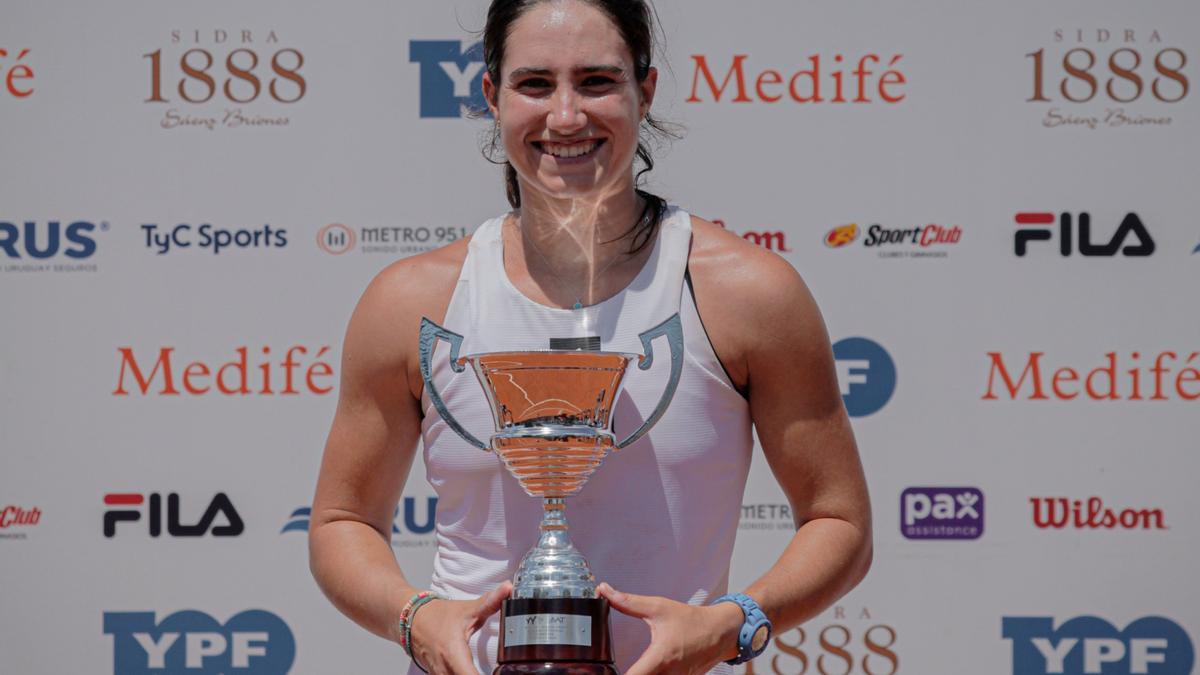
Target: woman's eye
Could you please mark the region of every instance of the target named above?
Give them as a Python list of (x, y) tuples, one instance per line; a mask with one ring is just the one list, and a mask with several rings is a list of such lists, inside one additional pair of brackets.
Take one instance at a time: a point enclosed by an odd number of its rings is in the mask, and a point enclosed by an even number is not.
[(612, 84), (615, 82), (611, 78), (600, 76), (593, 76), (586, 78), (583, 82), (583, 86), (595, 88), (596, 87), (604, 87)]
[(518, 86), (521, 88), (530, 89), (543, 89), (549, 87), (550, 83), (546, 80), (541, 78), (532, 78), (520, 82)]

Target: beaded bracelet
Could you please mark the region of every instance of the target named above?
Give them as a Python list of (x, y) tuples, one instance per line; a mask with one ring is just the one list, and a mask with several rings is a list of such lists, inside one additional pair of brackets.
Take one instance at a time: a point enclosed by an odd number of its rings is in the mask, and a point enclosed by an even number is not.
[(414, 595), (402, 609), (399, 623), (400, 633), (400, 644), (416, 666), (423, 672), (429, 672), (417, 660), (412, 650), (411, 629), (413, 619), (418, 609), (432, 600), (445, 598), (440, 595), (427, 591), (423, 591)]

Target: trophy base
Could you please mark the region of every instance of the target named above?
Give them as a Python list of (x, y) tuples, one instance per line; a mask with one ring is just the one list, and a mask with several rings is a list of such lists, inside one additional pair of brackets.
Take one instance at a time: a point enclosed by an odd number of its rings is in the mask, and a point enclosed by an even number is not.
[(500, 639), (498, 651), (498, 666), (492, 675), (619, 675), (613, 664), (609, 632), (609, 602), (602, 598), (517, 598), (504, 601), (501, 612)]

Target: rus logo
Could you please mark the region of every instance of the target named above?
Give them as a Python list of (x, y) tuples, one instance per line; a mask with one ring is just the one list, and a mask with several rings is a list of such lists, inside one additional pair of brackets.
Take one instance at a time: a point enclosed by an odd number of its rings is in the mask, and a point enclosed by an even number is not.
[(452, 40), (411, 40), (409, 62), (419, 64), (420, 76), (420, 118), (447, 118), (462, 117), (464, 109), (484, 112), (487, 108), (482, 92), (482, 79), (484, 67), (482, 42), (466, 47), (464, 42)]
[[(31, 258), (38, 259), (52, 258), (60, 253), (71, 259), (83, 259), (91, 257), (96, 251), (97, 245), (91, 233), (98, 228), (95, 224), (85, 221), (75, 221), (63, 228), (60, 221), (49, 221), (43, 225), (33, 221), (24, 221), (23, 228), (12, 222), (0, 222), (0, 249), (8, 258), (21, 259), (26, 255)], [(100, 230), (108, 229), (107, 223), (101, 223)], [(62, 246), (65, 238), (66, 246)]]
[(1144, 617), (1134, 621), (1121, 631), (1106, 620), (1093, 616), (1082, 616), (1066, 621), (1055, 631), (1052, 617), (1003, 617), (1002, 637), (1012, 641), (1013, 675), (1191, 675), (1194, 660), (1194, 650), (1190, 637), (1178, 624), (1167, 618), (1156, 616)]
[(114, 673), (125, 675), (215, 675), (234, 672), (249, 675), (281, 675), (291, 670), (295, 657), (296, 647), (293, 632), (280, 617), (267, 611), (255, 609), (237, 613), (223, 625), (207, 614), (192, 610), (175, 612), (156, 624), (154, 612), (104, 612), (103, 633), (114, 637)]
[[(425, 515), (424, 522), (418, 522), (417, 497), (404, 497), (401, 503), (397, 505), (393, 518), (391, 533), (398, 536), (405, 534), (422, 535), (431, 533), (435, 528), (436, 509), (438, 501), (436, 496), (425, 497)], [(310, 527), (311, 513), (311, 507), (303, 506), (294, 509), (279, 534), (294, 531), (308, 531)], [(399, 520), (403, 520), (404, 530), (397, 524)]]

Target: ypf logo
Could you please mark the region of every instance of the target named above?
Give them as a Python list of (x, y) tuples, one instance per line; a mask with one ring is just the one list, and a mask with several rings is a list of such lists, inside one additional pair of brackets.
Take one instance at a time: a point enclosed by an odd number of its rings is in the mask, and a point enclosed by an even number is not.
[(218, 675), (237, 672), (249, 675), (281, 675), (289, 671), (294, 662), (296, 649), (294, 635), (286, 623), (274, 613), (256, 609), (237, 613), (223, 625), (207, 614), (192, 610), (178, 611), (156, 623), (154, 612), (104, 612), (103, 633), (114, 637), (114, 673), (121, 675)]
[(447, 118), (462, 117), (464, 110), (486, 110), (486, 102), (482, 93), (482, 81), (484, 66), (482, 41), (468, 47), (463, 42), (454, 40), (411, 40), (410, 45), (410, 63), (418, 63), (420, 67), (420, 118)]
[(860, 417), (873, 414), (885, 406), (895, 390), (897, 379), (895, 364), (886, 350), (876, 342), (862, 337), (844, 338), (833, 345), (836, 369), (843, 401), (850, 417)]
[[(181, 522), (180, 496), (176, 493), (171, 493), (167, 496), (166, 521), (168, 535), (174, 537), (199, 537), (208, 534), (217, 537), (238, 536), (244, 531), (244, 523), (226, 493), (217, 493), (197, 523), (188, 525)], [(143, 511), (148, 512), (148, 528), (150, 536), (159, 537), (162, 532), (163, 511), (161, 494), (152, 492), (147, 497), (140, 493), (110, 493), (103, 496), (107, 508), (103, 520), (104, 537), (115, 537), (117, 522), (136, 522), (142, 519)], [(213, 526), (218, 516), (223, 516), (226, 523)]]
[(323, 251), (335, 255), (339, 255), (353, 249), (356, 244), (356, 235), (353, 229), (339, 223), (333, 223), (325, 226), (317, 232), (317, 244)]
[(908, 539), (977, 539), (982, 536), (984, 527), (984, 498), (981, 490), (971, 487), (950, 487), (946, 488), (912, 487), (904, 490), (901, 496), (901, 534)]
[(1187, 633), (1175, 621), (1159, 616), (1144, 617), (1132, 622), (1122, 631), (1104, 619), (1093, 616), (1083, 616), (1068, 620), (1055, 631), (1052, 617), (1003, 617), (1002, 637), (1012, 641), (1013, 675), (1190, 675), (1194, 662), (1193, 645)]

